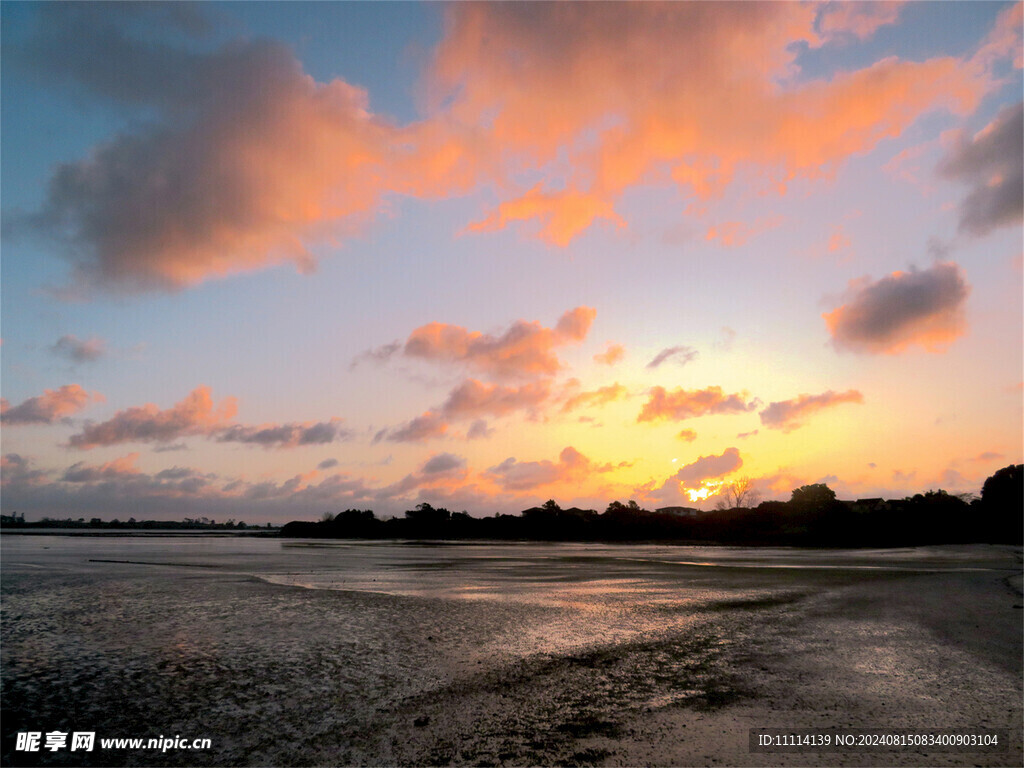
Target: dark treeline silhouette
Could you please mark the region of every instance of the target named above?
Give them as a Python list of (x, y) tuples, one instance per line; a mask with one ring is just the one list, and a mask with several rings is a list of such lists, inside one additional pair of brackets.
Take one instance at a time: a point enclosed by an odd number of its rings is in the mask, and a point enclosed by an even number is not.
[(123, 521), (116, 518), (109, 521), (93, 518), (61, 519), (45, 517), (38, 521), (25, 521), (24, 515), (14, 512), (9, 515), (0, 515), (0, 528), (7, 529), (29, 528), (103, 530), (181, 530), (214, 531), (265, 530), (273, 527), (269, 523), (264, 526), (248, 525), (244, 522), (231, 519), (221, 523), (205, 518), (185, 518), (181, 521), (146, 520), (138, 521), (134, 518)]
[(899, 500), (867, 499), (841, 502), (826, 484), (814, 484), (795, 489), (789, 501), (765, 501), (754, 507), (736, 507), (701, 513), (684, 508), (642, 509), (635, 501), (611, 503), (603, 513), (575, 508), (563, 509), (553, 500), (515, 515), (503, 514), (480, 518), (423, 503), (408, 511), (403, 518), (378, 519), (371, 510), (347, 510), (315, 522), (292, 521), (282, 528), (281, 536), (311, 538), (418, 539), (478, 539), (560, 541), (641, 541), (662, 540), (753, 545), (760, 544), (861, 547), (985, 542), (1019, 544), (1024, 540), (1024, 465), (1010, 465), (986, 479), (980, 498), (961, 497), (939, 489)]

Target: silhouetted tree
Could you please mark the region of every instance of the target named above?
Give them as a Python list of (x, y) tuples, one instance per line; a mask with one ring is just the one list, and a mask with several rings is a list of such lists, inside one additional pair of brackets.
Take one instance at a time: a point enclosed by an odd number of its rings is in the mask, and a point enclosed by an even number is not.
[(404, 517), (411, 523), (417, 526), (429, 527), (441, 525), (449, 521), (451, 515), (450, 511), (444, 508), (435, 508), (428, 503), (423, 502), (417, 505), (414, 510), (407, 510)]
[(1002, 468), (986, 479), (981, 492), (981, 507), (985, 520), (989, 540), (1011, 543), (1021, 543), (1024, 538), (1024, 523), (1022, 523), (1022, 509), (1024, 509), (1024, 465), (1018, 464)]
[(616, 499), (610, 503), (606, 509), (605, 514), (624, 513), (634, 513), (643, 511), (635, 500), (629, 500), (627, 504), (624, 504)]
[(1006, 466), (996, 472), (986, 480), (982, 488), (981, 496), (983, 503), (1020, 511), (1024, 505), (1024, 465), (1019, 464)]
[(738, 508), (748, 508), (756, 506), (760, 500), (760, 495), (753, 486), (753, 483), (749, 477), (741, 477), (723, 487), (719, 494), (720, 498), (716, 503), (716, 509), (720, 510)]
[(790, 502), (793, 506), (810, 511), (825, 509), (831, 506), (836, 500), (836, 493), (825, 484), (804, 485), (792, 491)]

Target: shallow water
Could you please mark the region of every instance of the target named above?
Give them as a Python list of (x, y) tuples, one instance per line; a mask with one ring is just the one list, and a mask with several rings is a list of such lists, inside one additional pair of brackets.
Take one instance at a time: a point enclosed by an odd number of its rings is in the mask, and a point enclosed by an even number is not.
[(872, 570), (937, 572), (1003, 569), (1014, 565), (1002, 549), (976, 546), (885, 549), (822, 549), (569, 543), (473, 543), (313, 540), (190, 535), (152, 536), (7, 536), (0, 543), (3, 573), (16, 573), (34, 569), (76, 572), (84, 575), (115, 571), (121, 566), (135, 566), (127, 570), (180, 567), (217, 569), (221, 573), (252, 576), (275, 583), (311, 588), (374, 591), (390, 594), (473, 599), (486, 598), (550, 602), (553, 591), (582, 596), (642, 592), (702, 582), (701, 568)]

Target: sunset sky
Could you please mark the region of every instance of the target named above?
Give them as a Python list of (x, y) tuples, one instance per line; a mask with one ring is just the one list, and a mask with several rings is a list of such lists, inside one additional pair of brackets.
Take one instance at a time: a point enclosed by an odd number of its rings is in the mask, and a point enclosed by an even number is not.
[(749, 476), (764, 499), (787, 499), (795, 486), (825, 481), (841, 498), (900, 497), (934, 488), (975, 493), (997, 468), (1022, 461), (1022, 5), (1009, 3), (398, 3), (2, 4), (2, 391), (3, 510), (37, 517), (233, 518), (255, 523), (308, 519), (354, 507), (389, 517), (424, 501), (480, 516), (521, 510), (547, 500), (603, 510), (611, 499), (712, 508), (721, 484)]

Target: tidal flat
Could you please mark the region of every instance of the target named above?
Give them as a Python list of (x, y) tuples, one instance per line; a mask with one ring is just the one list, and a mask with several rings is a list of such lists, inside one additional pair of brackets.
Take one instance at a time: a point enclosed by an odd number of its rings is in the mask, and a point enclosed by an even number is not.
[[(343, 542), (196, 536), (2, 536), (0, 638), (4, 765), (920, 765), (1021, 765), (1022, 645), (1021, 548), (983, 545), (882, 550), (827, 550), (652, 545), (371, 542)], [(894, 730), (900, 732), (1005, 733), (998, 751), (954, 753), (915, 748), (764, 754), (749, 751), (750, 728)], [(16, 734), (31, 731), (96, 732), (94, 751), (17, 751)], [(99, 738), (211, 738), (209, 750), (100, 749)]]

